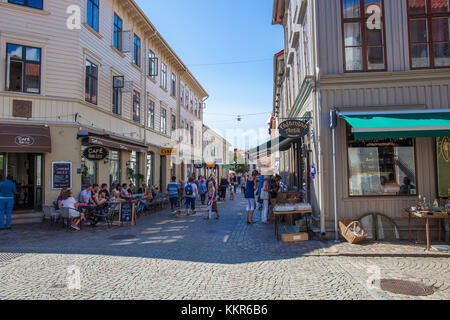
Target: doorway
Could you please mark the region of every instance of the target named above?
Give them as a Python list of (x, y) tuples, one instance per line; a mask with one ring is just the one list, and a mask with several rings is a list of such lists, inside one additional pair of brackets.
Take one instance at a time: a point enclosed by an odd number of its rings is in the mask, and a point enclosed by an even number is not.
[(4, 179), (7, 175), (11, 175), (17, 187), (17, 192), (14, 201), (14, 211), (29, 211), (34, 210), (38, 211), (42, 209), (43, 199), (43, 154), (21, 153), (4, 153), (0, 155), (0, 174)]

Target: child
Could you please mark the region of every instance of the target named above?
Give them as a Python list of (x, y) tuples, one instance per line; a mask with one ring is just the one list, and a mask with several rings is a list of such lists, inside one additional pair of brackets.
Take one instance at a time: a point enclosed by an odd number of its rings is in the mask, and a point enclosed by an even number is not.
[(234, 198), (234, 188), (235, 182), (233, 181), (231, 182), (230, 193), (230, 200), (232, 200), (233, 202)]

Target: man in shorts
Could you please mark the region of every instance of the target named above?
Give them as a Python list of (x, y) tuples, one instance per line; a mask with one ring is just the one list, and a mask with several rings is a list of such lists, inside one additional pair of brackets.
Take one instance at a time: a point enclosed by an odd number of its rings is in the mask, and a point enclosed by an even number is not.
[(194, 178), (192, 177), (191, 177), (185, 186), (185, 191), (184, 195), (186, 200), (187, 216), (189, 216), (192, 212), (192, 216), (196, 214), (196, 200), (198, 197), (198, 190), (197, 186), (194, 182)]
[(180, 185), (176, 182), (176, 178), (177, 177), (173, 176), (170, 183), (168, 184), (167, 189), (169, 196), (170, 203), (173, 216), (174, 215), (180, 215), (179, 211), (176, 210), (179, 199), (178, 197), (179, 193)]

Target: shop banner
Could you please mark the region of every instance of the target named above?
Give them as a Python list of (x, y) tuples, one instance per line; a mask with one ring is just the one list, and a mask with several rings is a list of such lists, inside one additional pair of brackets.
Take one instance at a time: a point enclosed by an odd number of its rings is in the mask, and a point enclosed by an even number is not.
[(88, 160), (91, 161), (100, 161), (105, 159), (108, 157), (109, 153), (107, 149), (103, 147), (99, 146), (93, 146), (91, 147), (87, 147), (83, 152), (83, 157)]
[(438, 185), (439, 197), (444, 198), (448, 198), (450, 194), (450, 137), (437, 137), (437, 159)]

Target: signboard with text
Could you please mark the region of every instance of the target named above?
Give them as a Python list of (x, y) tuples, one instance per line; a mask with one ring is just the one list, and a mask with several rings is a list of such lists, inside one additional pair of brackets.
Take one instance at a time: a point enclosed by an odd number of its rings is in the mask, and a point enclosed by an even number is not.
[(53, 162), (52, 165), (52, 189), (55, 190), (61, 190), (65, 188), (70, 189), (72, 188), (72, 163), (70, 162)]
[(303, 137), (308, 134), (309, 130), (309, 124), (306, 122), (299, 120), (287, 120), (280, 124), (279, 129), (280, 136), (285, 137), (283, 138), (299, 139)]

